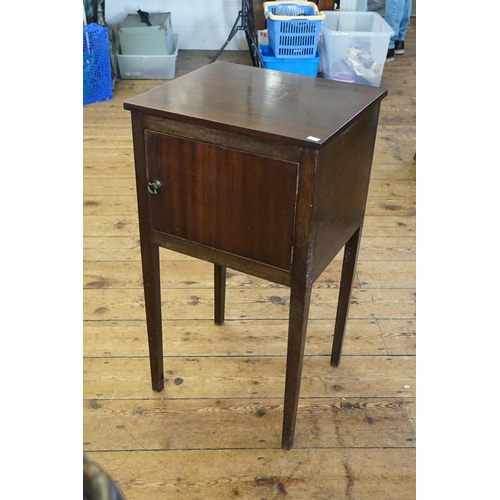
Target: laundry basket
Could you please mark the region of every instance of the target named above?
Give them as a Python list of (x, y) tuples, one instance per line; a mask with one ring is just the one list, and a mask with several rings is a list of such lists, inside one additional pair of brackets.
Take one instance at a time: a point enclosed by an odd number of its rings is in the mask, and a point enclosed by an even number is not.
[(284, 58), (290, 57), (297, 58), (308, 58), (316, 56), (319, 35), (325, 14), (319, 11), (315, 3), (306, 1), (300, 2), (273, 1), (263, 3), (267, 25), (269, 44), (272, 48), (275, 57)]

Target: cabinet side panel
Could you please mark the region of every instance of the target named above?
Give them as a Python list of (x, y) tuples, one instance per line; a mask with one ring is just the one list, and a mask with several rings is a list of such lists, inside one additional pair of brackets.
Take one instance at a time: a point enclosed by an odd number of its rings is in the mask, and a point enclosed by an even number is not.
[(380, 105), (378, 104), (356, 117), (351, 126), (346, 129), (321, 152), (318, 164), (318, 173), (315, 199), (316, 209), (313, 225), (316, 231), (315, 255), (313, 279), (316, 280), (342, 248), (358, 227), (362, 226), (364, 217), (373, 157)]

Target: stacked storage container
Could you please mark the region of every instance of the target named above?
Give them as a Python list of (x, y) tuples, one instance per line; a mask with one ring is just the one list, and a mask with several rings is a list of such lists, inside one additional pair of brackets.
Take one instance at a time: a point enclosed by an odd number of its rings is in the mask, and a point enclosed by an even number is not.
[(319, 12), (316, 3), (305, 1), (293, 2), (281, 1), (263, 2), (267, 26), (268, 38), (268, 45), (260, 45), (259, 47), (265, 68), (317, 77), (320, 56), (318, 50), (318, 41), (322, 22), (326, 14)]
[(120, 49), (117, 57), (120, 71), (121, 79), (175, 79), (175, 65), (178, 52), (178, 35), (173, 33), (171, 18), (171, 13), (147, 14), (150, 25), (144, 22), (140, 15), (128, 15), (122, 23), (117, 27)]
[(322, 24), (319, 46), (321, 57), (320, 72), (324, 78), (347, 82), (376, 86), (380, 86), (381, 79), (390, 39), (393, 33), (391, 28), (379, 14), (372, 12), (353, 12), (331, 11), (325, 13), (326, 17)]

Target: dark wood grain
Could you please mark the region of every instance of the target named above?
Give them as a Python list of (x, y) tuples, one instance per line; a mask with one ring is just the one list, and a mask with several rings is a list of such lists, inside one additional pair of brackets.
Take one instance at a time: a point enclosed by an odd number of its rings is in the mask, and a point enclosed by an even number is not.
[[(289, 450), (293, 445), (312, 285), (344, 245), (345, 251), (331, 363), (336, 366), (340, 357), (366, 204), (381, 99), (387, 94), (385, 89), (348, 84), (220, 62), (216, 62), (127, 101), (123, 107), (132, 111), (143, 268), (153, 385), (158, 388), (161, 340), (158, 245), (214, 263), (214, 311), (216, 324), (224, 323), (225, 278), (226, 266), (291, 287), (282, 438), (282, 447)], [(147, 193), (147, 182), (156, 182), (160, 189)]]
[(289, 450), (293, 445), (301, 379), (302, 367), (312, 286), (311, 271), (314, 250), (312, 236), (313, 203), (315, 186), (314, 178), (317, 155), (315, 151), (305, 151), (303, 155), (299, 177), (297, 204), (297, 211), (291, 285), (287, 353), (287, 358), (282, 436), (282, 447)]
[(197, 258), (216, 264), (223, 266), (282, 285), (286, 286), (290, 286), (290, 271), (286, 271), (239, 256), (202, 245), (156, 231), (152, 229), (151, 234), (151, 240), (156, 244), (167, 249)]
[(225, 299), (226, 277), (226, 267), (224, 266), (214, 265), (214, 321), (217, 325), (221, 325), (224, 323), (225, 315)]
[(236, 131), (266, 140), (273, 140), (315, 149), (320, 149), (352, 121), (353, 117), (386, 95), (386, 89), (361, 85), (349, 85), (331, 80), (310, 77), (218, 61), (124, 102), (125, 109), (141, 112), (162, 118), (169, 118), (222, 130)]
[(146, 142), (147, 174), (149, 180), (161, 180), (162, 186), (157, 195), (150, 197), (151, 223), (153, 229), (210, 247), (218, 249), (286, 270), (290, 269), (292, 251), (298, 164), (283, 161), (168, 135), (146, 131)]
[(161, 295), (160, 277), (159, 246), (151, 241), (151, 220), (148, 200), (147, 179), (145, 175), (145, 151), (142, 115), (132, 115), (132, 125), (134, 144), (134, 154), (136, 173), (136, 184), (140, 233), (141, 256), (146, 315), (151, 373), (153, 390), (160, 392), (164, 387), (163, 345), (162, 332)]
[(353, 234), (363, 223), (368, 192), (380, 105), (376, 103), (355, 120), (332, 142), (325, 148), (320, 160), (317, 177), (318, 192), (316, 198), (316, 208), (314, 225), (317, 229), (315, 245), (316, 249), (312, 280), (316, 280)]
[(340, 360), (349, 309), (357, 259), (359, 250), (359, 246), (361, 235), (361, 228), (358, 228), (348, 241), (345, 246), (341, 279), (336, 317), (334, 333), (334, 338), (330, 363), (333, 367), (338, 367)]

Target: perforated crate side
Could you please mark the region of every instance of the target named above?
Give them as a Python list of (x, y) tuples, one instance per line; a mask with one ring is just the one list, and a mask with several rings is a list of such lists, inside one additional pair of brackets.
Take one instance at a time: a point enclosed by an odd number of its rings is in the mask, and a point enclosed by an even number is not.
[(295, 20), (285, 21), (273, 21), (269, 19), (267, 22), (269, 43), (272, 47), (276, 57), (314, 57), (317, 51), (318, 41), (322, 21)]
[(108, 29), (95, 23), (83, 26), (83, 105), (111, 99), (112, 95), (111, 61), (110, 58)]
[(286, 3), (276, 2), (276, 6), (271, 2), (264, 2), (268, 32), (268, 39), (276, 57), (283, 58), (310, 58), (316, 55), (319, 37), (322, 21), (325, 17), (323, 13), (318, 12), (317, 6), (311, 2)]

